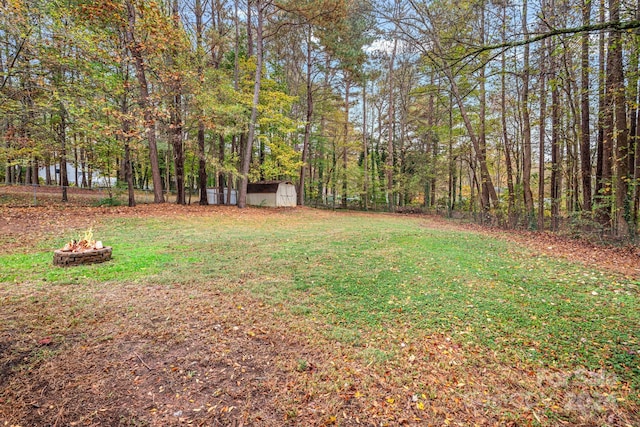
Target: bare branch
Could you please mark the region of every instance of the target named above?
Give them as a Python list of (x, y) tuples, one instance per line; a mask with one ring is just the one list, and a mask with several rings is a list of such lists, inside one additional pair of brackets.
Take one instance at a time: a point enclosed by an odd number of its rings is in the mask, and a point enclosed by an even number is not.
[(629, 21), (613, 21), (575, 27), (555, 29), (551, 31), (537, 35), (528, 39), (521, 40), (490, 45), (481, 46), (469, 53), (465, 57), (473, 55), (476, 56), (481, 53), (486, 51), (516, 47), (537, 42), (554, 36), (570, 34), (576, 34), (586, 32), (593, 32), (605, 30), (621, 31), (640, 28), (640, 20), (631, 20)]
[(0, 86), (0, 90), (3, 90), (5, 86), (11, 75), (11, 71), (12, 71), (23, 49), (26, 42), (32, 31), (32, 28), (29, 28), (28, 32), (22, 39), (20, 43), (16, 52), (11, 61), (8, 65), (6, 76), (4, 77)]

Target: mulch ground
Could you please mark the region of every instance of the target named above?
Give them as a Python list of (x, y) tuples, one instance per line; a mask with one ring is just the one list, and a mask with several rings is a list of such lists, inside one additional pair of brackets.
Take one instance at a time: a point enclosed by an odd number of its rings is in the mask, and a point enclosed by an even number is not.
[[(385, 325), (384, 339), (363, 333), (364, 348), (355, 348), (326, 339), (326, 324), (303, 316), (293, 319), (284, 307), (263, 304), (243, 291), (241, 283), (185, 285), (140, 286), (125, 283), (83, 288), (79, 293), (72, 285), (44, 288), (28, 283), (0, 287), (0, 425), (38, 426), (197, 425), (201, 426), (442, 425), (567, 425), (566, 419), (585, 425), (640, 426), (638, 408), (622, 406), (630, 391), (605, 372), (542, 370), (533, 371), (527, 366), (506, 366), (498, 354), (462, 347), (445, 335), (432, 335), (418, 341), (408, 337), (406, 324)], [(60, 231), (86, 228), (108, 218), (222, 215), (265, 216), (270, 210), (168, 205), (102, 208), (49, 205), (40, 207), (0, 207), (0, 253), (25, 251), (34, 239), (46, 238)], [(605, 248), (545, 233), (509, 232), (456, 224), (435, 218), (422, 218), (429, 227), (463, 228), (519, 242), (538, 252), (592, 265), (630, 277), (639, 277), (640, 258), (635, 248)], [(375, 348), (393, 349), (399, 357), (387, 363), (369, 362), (363, 354), (375, 354)]]

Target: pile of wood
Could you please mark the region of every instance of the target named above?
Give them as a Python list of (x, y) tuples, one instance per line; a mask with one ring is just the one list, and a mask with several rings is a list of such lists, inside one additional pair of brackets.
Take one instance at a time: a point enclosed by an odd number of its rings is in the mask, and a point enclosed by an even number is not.
[(74, 239), (63, 246), (62, 251), (65, 252), (83, 252), (93, 250), (103, 249), (104, 247), (101, 241), (97, 241), (93, 240), (93, 234), (92, 229), (89, 229), (81, 240), (78, 241)]
[(63, 246), (62, 250), (64, 252), (82, 252), (92, 250), (102, 249), (104, 247), (101, 241), (89, 241), (84, 239), (77, 241), (74, 239)]

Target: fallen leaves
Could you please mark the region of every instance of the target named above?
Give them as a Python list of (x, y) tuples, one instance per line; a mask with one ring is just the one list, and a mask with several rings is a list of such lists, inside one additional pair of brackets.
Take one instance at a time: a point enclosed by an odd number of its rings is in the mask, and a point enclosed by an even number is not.
[(585, 240), (581, 240), (548, 232), (537, 232), (521, 230), (511, 230), (507, 231), (474, 225), (464, 225), (464, 227), (470, 228), (476, 231), (516, 242), (536, 251), (538, 256), (561, 258), (581, 263), (587, 266), (600, 268), (632, 278), (640, 278), (640, 248), (633, 246), (614, 246), (598, 245)]
[[(174, 283), (141, 289), (139, 284), (110, 283), (105, 289), (99, 286), (80, 289), (84, 294), (60, 285), (39, 291), (38, 299), (47, 292), (57, 292), (61, 298), (27, 310), (28, 284), (11, 290), (12, 294), (3, 300), (5, 319), (11, 318), (14, 325), (0, 330), (0, 354), (14, 357), (5, 347), (22, 339), (27, 351), (18, 358), (0, 360), (0, 371), (40, 353), (44, 361), (29, 365), (30, 369), (9, 371), (7, 394), (0, 395), (0, 418), (20, 421), (24, 425), (41, 425), (61, 414), (60, 424), (84, 418), (87, 423), (110, 425), (122, 419), (136, 419), (151, 425), (169, 425), (180, 422), (204, 425), (224, 424), (274, 426), (283, 425), (374, 425), (454, 425), (531, 424), (530, 419), (550, 426), (559, 416), (577, 423), (597, 425), (608, 417), (624, 426), (624, 406), (631, 391), (622, 389), (608, 374), (561, 372), (532, 363), (512, 364), (489, 350), (463, 344), (461, 335), (429, 334), (403, 324), (384, 325), (379, 332), (362, 329), (355, 344), (323, 332), (336, 326), (319, 317), (289, 316), (286, 311), (256, 300), (243, 291), (231, 288), (219, 293), (220, 283), (180, 285)], [(88, 217), (101, 219), (123, 216), (181, 216), (220, 215), (220, 221), (237, 216), (235, 208), (199, 207), (176, 207), (164, 205), (119, 210), (83, 209), (74, 212), (91, 212), (80, 219), (68, 216), (65, 226), (77, 226)], [(55, 309), (86, 297), (86, 316), (69, 313), (75, 322), (65, 320)], [(51, 345), (50, 336), (58, 343), (58, 325), (65, 324), (64, 343), (53, 356), (51, 350), (33, 347)], [(247, 221), (267, 214), (251, 210), (242, 213)], [(36, 332), (28, 310), (48, 321), (39, 323)], [(602, 405), (602, 412), (584, 412), (597, 405)], [(373, 350), (369, 359), (361, 357), (363, 350)], [(28, 406), (36, 395), (38, 408)], [(399, 305), (404, 303), (401, 298), (390, 300)], [(107, 411), (99, 412), (104, 404), (110, 405)], [(587, 295), (594, 287), (582, 290)]]
[(53, 341), (51, 337), (45, 337), (47, 338), (43, 338), (38, 341), (38, 345), (42, 346), (46, 346), (50, 345)]

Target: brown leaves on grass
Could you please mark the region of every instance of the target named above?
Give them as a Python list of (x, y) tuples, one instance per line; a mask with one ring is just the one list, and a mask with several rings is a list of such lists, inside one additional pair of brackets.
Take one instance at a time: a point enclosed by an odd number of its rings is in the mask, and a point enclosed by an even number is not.
[(43, 338), (38, 341), (38, 345), (42, 346), (46, 346), (51, 344), (53, 341), (51, 337), (46, 337), (44, 338)]
[(587, 241), (574, 239), (550, 233), (532, 232), (520, 232), (516, 233), (499, 233), (505, 235), (507, 239), (515, 241), (537, 251), (545, 256), (561, 258), (604, 269), (633, 278), (640, 277), (640, 249), (634, 246), (625, 246), (621, 247), (597, 245)]
[[(93, 298), (95, 309), (75, 310), (74, 315), (79, 321), (65, 331), (43, 321), (33, 325), (40, 333), (58, 328), (63, 344), (53, 353), (39, 353), (37, 341), (29, 354), (7, 378), (8, 382), (0, 393), (0, 419), (24, 425), (113, 425), (132, 423), (161, 426), (186, 424), (205, 425), (280, 425), (284, 417), (272, 397), (286, 389), (287, 376), (292, 375), (278, 359), (294, 358), (299, 349), (294, 342), (286, 341), (266, 324), (257, 328), (254, 315), (238, 317), (238, 301), (260, 313), (256, 302), (208, 291), (201, 292), (179, 288), (148, 287), (142, 290), (135, 286), (124, 286), (117, 289), (99, 290), (78, 298)], [(18, 329), (0, 334), (0, 348), (6, 342), (8, 351), (0, 355), (0, 368), (13, 344), (26, 343)], [(43, 305), (40, 315), (63, 323), (67, 320), (55, 305)], [(61, 298), (71, 305), (78, 303), (72, 289), (60, 290)], [(32, 288), (16, 299), (24, 304), (41, 292)], [(33, 322), (32, 316), (18, 314), (13, 325), (18, 326)]]
[[(9, 253), (33, 249), (33, 242), (61, 236), (77, 230), (85, 230), (90, 227), (96, 228), (103, 221), (115, 218), (170, 218), (181, 219), (215, 215), (227, 221), (238, 221), (249, 222), (255, 226), (266, 219), (280, 216), (284, 220), (295, 216), (296, 210), (283, 210), (248, 208), (241, 210), (234, 206), (222, 206), (178, 205), (166, 203), (160, 204), (139, 205), (133, 208), (125, 207), (40, 206), (36, 207), (10, 207), (0, 204), (0, 253)], [(311, 215), (328, 215), (328, 212), (318, 212)], [(303, 209), (307, 212), (314, 211)]]
[(11, 208), (0, 206), (0, 253), (7, 253), (27, 249), (33, 250), (33, 243), (39, 241), (56, 236), (60, 236), (72, 230), (84, 228), (96, 223), (105, 211), (100, 208), (66, 208), (46, 207), (24, 208)]
[[(287, 306), (264, 304), (246, 293), (240, 283), (205, 283), (143, 287), (131, 284), (88, 285), (80, 289), (72, 286), (40, 287), (28, 283), (0, 289), (0, 420), (22, 425), (96, 425), (141, 424), (154, 426), (195, 425), (325, 426), (416, 425), (555, 425), (559, 419), (578, 425), (638, 425), (637, 407), (629, 401), (630, 390), (609, 372), (578, 369), (569, 372), (537, 366), (534, 361), (507, 362), (500, 354), (464, 343), (463, 337), (424, 333), (402, 323), (383, 325), (381, 331), (361, 331), (357, 345), (345, 344), (325, 332), (336, 326), (309, 316), (293, 314)], [(256, 225), (269, 216), (302, 221), (312, 215), (332, 217), (339, 214), (307, 210), (280, 211), (223, 207), (155, 205), (130, 208), (1, 208), (0, 215), (9, 215), (16, 224), (33, 225), (34, 233), (52, 233), (50, 226), (71, 229), (84, 228), (107, 217), (193, 217), (217, 214), (220, 221), (246, 221)], [(19, 225), (1, 226), (22, 236)], [(246, 275), (244, 281), (258, 281), (262, 278)]]
[[(84, 229), (106, 218), (119, 217), (194, 217), (206, 215), (221, 215), (229, 219), (236, 219), (258, 223), (266, 218), (276, 215), (296, 218), (296, 212), (304, 211), (306, 215), (322, 216), (335, 215), (358, 215), (365, 217), (370, 214), (351, 212), (336, 213), (300, 208), (294, 210), (248, 209), (241, 210), (231, 206), (201, 206), (197, 205), (181, 206), (169, 203), (161, 204), (138, 205), (134, 208), (122, 207), (90, 207), (89, 205), (105, 195), (97, 191), (74, 188), (70, 189), (74, 194), (70, 203), (65, 204), (59, 203), (60, 189), (53, 187), (38, 187), (39, 203), (45, 206), (29, 207), (33, 202), (32, 189), (28, 187), (12, 186), (0, 186), (0, 195), (10, 199), (10, 203), (4, 202), (0, 205), (0, 252), (12, 252), (29, 247), (31, 239), (40, 239), (63, 234), (76, 229)], [(516, 242), (547, 256), (562, 258), (601, 268), (633, 278), (640, 277), (640, 248), (632, 246), (620, 247), (596, 245), (586, 240), (579, 240), (551, 233), (519, 230), (504, 230), (471, 224), (459, 224), (434, 216), (428, 216), (425, 223), (430, 228), (465, 229)]]
[(461, 223), (457, 224), (438, 217), (428, 217), (426, 224), (429, 228), (460, 229), (465, 229), (473, 232), (482, 233), (490, 236), (515, 242), (547, 257), (563, 259), (606, 270), (632, 278), (640, 278), (640, 248), (631, 245), (623, 246), (599, 245), (589, 241), (569, 237), (548, 232), (541, 232), (521, 230), (505, 230), (497, 228), (487, 227), (475, 224)]

